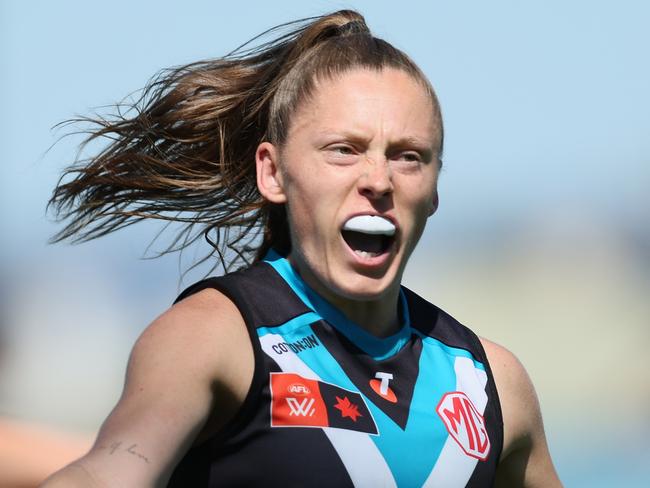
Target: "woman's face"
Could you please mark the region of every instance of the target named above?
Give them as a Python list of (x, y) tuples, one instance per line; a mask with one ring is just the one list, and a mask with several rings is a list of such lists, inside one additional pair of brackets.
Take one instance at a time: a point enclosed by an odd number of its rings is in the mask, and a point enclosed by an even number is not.
[(356, 69), (334, 78), (318, 82), (311, 97), (299, 106), (292, 120), (285, 143), (280, 149), (265, 142), (257, 149), (258, 185), (263, 195), (274, 203), (286, 203), (292, 246), (289, 260), (308, 283), (332, 302), (342, 299), (377, 300), (397, 293), (405, 265), (422, 233), (427, 219), (437, 208), (438, 159), (441, 142), (441, 128), (426, 90), (405, 72), (393, 69), (378, 71)]

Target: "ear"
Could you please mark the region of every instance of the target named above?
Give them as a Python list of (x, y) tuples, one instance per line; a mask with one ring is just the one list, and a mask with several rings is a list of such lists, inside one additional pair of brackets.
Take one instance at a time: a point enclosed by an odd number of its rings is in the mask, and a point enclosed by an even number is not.
[(429, 212), (429, 216), (432, 216), (436, 211), (438, 207), (439, 203), (439, 197), (437, 189), (434, 192), (431, 202), (431, 206)]
[(262, 142), (258, 147), (255, 154), (256, 160), (257, 187), (263, 197), (272, 203), (281, 204), (286, 202), (286, 196), (284, 192), (282, 175), (279, 166), (279, 152), (276, 146), (268, 142)]

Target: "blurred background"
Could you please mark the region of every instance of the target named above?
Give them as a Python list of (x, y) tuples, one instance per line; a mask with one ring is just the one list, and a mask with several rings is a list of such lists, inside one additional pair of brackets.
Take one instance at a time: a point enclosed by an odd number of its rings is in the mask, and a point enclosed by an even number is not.
[[(442, 104), (446, 132), (444, 168), (440, 183), (441, 204), (410, 263), (403, 282), (482, 334), (516, 352), (537, 386), (552, 454), (564, 484), (578, 487), (647, 486), (650, 425), (650, 181), (650, 3), (639, 1), (451, 2), (383, 1), (239, 2), (158, 2), (0, 1), (0, 416), (58, 433), (76, 446), (87, 444), (119, 397), (130, 347), (146, 325), (171, 304), (178, 291), (208, 271), (200, 268), (180, 281), (181, 271), (206, 249), (199, 246), (179, 256), (143, 261), (146, 247), (160, 228), (157, 224), (141, 224), (95, 242), (79, 245), (45, 244), (57, 228), (44, 207), (63, 167), (72, 162), (80, 139), (51, 128), (60, 121), (115, 102), (143, 86), (159, 69), (224, 54), (272, 25), (343, 8), (360, 9), (374, 32), (412, 55), (432, 81)], [(8, 437), (0, 434), (0, 469), (11, 464), (1, 445)]]

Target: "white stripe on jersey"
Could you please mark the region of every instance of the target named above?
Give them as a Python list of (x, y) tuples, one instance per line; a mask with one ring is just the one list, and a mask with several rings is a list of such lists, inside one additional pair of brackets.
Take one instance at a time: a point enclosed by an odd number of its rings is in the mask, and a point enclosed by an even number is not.
[[(478, 460), (465, 454), (456, 441), (449, 435), (433, 469), (423, 486), (429, 488), (461, 488), (466, 486), (476, 466)], [(474, 367), (473, 361), (466, 357), (456, 357), (454, 367), (456, 378), (456, 391), (464, 392), (469, 398), (481, 415), (484, 413), (488, 399), (484, 389), (487, 382), (487, 375), (485, 371)]]
[[(355, 487), (360, 488), (392, 488), (397, 486), (390, 469), (381, 453), (368, 434), (344, 429), (330, 428), (323, 429), (346, 469)], [(312, 370), (291, 350), (278, 354), (272, 348), (286, 340), (281, 336), (276, 334), (267, 334), (259, 338), (263, 351), (276, 362), (284, 372), (296, 373), (306, 378), (321, 381), (320, 377)]]

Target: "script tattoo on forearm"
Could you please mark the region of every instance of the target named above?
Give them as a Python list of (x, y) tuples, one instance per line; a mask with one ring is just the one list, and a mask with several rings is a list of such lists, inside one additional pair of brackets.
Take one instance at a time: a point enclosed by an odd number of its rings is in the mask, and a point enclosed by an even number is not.
[(99, 446), (98, 449), (103, 449), (107, 450), (109, 455), (113, 455), (117, 452), (125, 452), (142, 460), (147, 463), (150, 463), (150, 459), (137, 450), (137, 444), (134, 443), (127, 446), (121, 441), (117, 441), (106, 445)]

